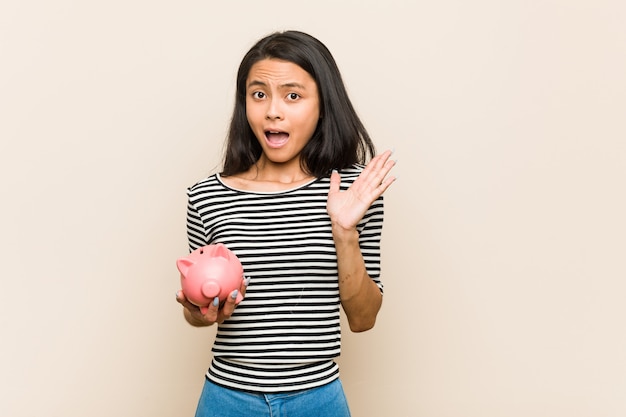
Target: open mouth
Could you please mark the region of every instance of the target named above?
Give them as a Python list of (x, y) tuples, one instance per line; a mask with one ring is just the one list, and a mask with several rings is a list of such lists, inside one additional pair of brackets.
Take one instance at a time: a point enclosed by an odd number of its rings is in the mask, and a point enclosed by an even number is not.
[(272, 131), (265, 131), (265, 137), (267, 142), (270, 147), (278, 148), (285, 144), (289, 138), (289, 134), (285, 132), (280, 131), (276, 131), (270, 130)]

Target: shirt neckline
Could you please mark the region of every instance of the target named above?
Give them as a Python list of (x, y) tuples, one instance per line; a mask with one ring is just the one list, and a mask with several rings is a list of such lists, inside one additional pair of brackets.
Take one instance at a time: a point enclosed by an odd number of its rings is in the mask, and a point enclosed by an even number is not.
[(216, 173), (215, 176), (218, 182), (224, 187), (230, 190), (242, 193), (250, 194), (267, 195), (273, 195), (284, 194), (299, 190), (305, 188), (321, 179), (316, 177), (307, 182), (297, 186), (291, 188), (287, 188), (283, 190), (271, 191), (261, 191), (241, 189), (227, 184), (224, 182), (220, 173)]

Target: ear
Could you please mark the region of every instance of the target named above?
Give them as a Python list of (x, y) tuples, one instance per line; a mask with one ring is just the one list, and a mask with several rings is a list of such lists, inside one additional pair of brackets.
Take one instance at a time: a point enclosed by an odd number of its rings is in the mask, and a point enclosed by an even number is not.
[(226, 246), (221, 243), (217, 243), (213, 248), (212, 256), (215, 257), (221, 257), (227, 259), (231, 258), (230, 257), (229, 255), (229, 251), (226, 247)]
[(196, 263), (192, 260), (188, 258), (181, 258), (177, 260), (177, 267), (183, 276), (186, 276), (188, 271), (191, 266), (195, 264)]

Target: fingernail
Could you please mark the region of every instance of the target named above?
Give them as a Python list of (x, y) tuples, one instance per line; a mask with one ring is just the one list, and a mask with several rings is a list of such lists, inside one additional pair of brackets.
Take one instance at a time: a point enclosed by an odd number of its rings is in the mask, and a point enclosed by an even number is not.
[(213, 306), (217, 307), (219, 304), (219, 297), (215, 297), (212, 304), (213, 304)]
[(244, 280), (244, 286), (247, 287), (249, 285), (251, 278), (252, 277), (245, 277)]
[(180, 291), (176, 291), (176, 294), (175, 295), (177, 300), (179, 297)]
[(236, 299), (238, 294), (238, 290), (234, 290), (232, 294), (231, 293), (231, 297), (232, 299)]
[(338, 173), (338, 170), (336, 169), (332, 169), (332, 173)]

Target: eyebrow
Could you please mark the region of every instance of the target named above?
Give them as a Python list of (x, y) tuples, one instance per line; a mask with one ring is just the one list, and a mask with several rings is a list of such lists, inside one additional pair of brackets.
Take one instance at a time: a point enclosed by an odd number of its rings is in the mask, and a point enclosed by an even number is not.
[[(306, 89), (302, 84), (295, 82), (290, 82), (283, 84), (279, 85), (279, 89), (290, 88), (298, 88), (303, 90), (307, 90)], [(247, 88), (254, 87), (256, 86), (267, 87), (267, 85), (264, 81), (254, 80), (247, 84)]]

